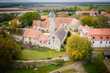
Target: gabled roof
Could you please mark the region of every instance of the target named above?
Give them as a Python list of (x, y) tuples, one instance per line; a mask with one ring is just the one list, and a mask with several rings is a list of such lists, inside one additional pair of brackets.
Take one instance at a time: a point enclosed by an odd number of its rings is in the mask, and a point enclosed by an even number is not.
[(64, 40), (66, 35), (67, 35), (68, 32), (63, 29), (65, 28), (61, 27), (60, 29), (56, 31), (55, 35), (58, 37), (61, 42), (63, 42), (63, 40)]

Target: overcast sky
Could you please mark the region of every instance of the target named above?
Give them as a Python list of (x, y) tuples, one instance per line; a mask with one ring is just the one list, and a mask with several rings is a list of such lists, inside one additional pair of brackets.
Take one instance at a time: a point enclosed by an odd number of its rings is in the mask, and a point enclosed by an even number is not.
[(0, 0), (0, 2), (110, 2), (110, 0)]

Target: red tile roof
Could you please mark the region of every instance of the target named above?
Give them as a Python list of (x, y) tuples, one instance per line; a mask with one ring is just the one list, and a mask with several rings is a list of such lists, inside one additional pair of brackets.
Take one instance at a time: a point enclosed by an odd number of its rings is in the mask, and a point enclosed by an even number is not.
[(90, 29), (87, 34), (89, 38), (90, 37), (93, 38), (93, 36), (95, 40), (110, 40), (110, 29), (108, 28), (102, 28), (100, 29)]
[[(73, 20), (73, 22), (78, 22), (78, 20), (71, 17), (56, 17), (55, 21), (57, 29), (61, 24), (71, 24)], [(50, 25), (48, 16), (42, 16), (41, 18), (42, 22), (41, 20), (41, 25), (40, 26), (45, 28), (49, 28), (49, 24)], [(37, 24), (33, 23), (35, 24), (32, 24), (37, 26), (38, 22), (35, 23)]]
[(110, 28), (100, 28), (102, 29), (98, 28), (100, 29), (90, 29), (88, 32), (88, 34), (95, 35), (110, 35)]
[(41, 32), (35, 30), (30, 28), (31, 29), (26, 29), (24, 32), (23, 36), (26, 37), (36, 39), (37, 38), (38, 39), (41, 34)]
[(47, 43), (48, 41), (48, 35), (46, 35), (42, 33), (41, 32), (34, 29), (33, 29), (29, 28), (31, 29), (26, 29), (24, 32), (23, 36), (27, 38), (31, 38), (38, 41), (43, 43)]

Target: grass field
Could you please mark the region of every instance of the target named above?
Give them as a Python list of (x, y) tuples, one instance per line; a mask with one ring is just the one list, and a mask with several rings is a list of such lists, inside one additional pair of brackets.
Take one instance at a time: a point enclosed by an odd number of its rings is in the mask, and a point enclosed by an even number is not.
[(52, 50), (47, 49), (49, 50), (40, 50), (36, 49), (36, 50), (29, 49), (25, 49), (23, 50), (22, 51), (21, 59), (25, 60), (29, 60), (33, 59), (31, 60), (36, 59), (34, 60), (43, 59), (47, 59), (56, 57), (64, 55), (63, 54), (63, 52), (59, 52)]
[(48, 64), (50, 65), (46, 65), (38, 68), (38, 70), (28, 69), (29, 70), (23, 69), (17, 69), (9, 71), (8, 73), (48, 73), (53, 70), (59, 68), (61, 66), (55, 66), (57, 65)]
[(63, 65), (57, 64), (58, 65), (52, 64), (48, 64), (37, 68), (37, 70), (31, 69), (16, 69), (8, 71), (7, 73), (49, 73), (49, 72), (59, 68)]
[(87, 73), (109, 73), (105, 66), (104, 64), (103, 66), (103, 63), (101, 64), (96, 63), (98, 64), (95, 63), (87, 63), (89, 64), (84, 64), (84, 68), (86, 69)]
[[(23, 49), (21, 55), (21, 60), (34, 60), (47, 59), (61, 56), (65, 53), (63, 52), (58, 52), (50, 49), (40, 48), (33, 48), (35, 49), (31, 48), (33, 49)], [(15, 69), (11, 70), (8, 72), (6, 73), (48, 73), (53, 70), (57, 69), (62, 66), (61, 64), (63, 63), (57, 62), (55, 60), (55, 64), (44, 64), (44, 65), (37, 68), (37, 70), (31, 69)]]

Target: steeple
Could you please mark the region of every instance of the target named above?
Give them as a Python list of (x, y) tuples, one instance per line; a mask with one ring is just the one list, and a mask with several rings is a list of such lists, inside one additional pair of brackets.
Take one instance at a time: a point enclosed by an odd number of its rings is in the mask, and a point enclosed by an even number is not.
[(51, 10), (49, 13), (49, 24), (50, 22), (49, 30), (50, 34), (54, 33), (56, 30), (55, 18), (56, 16), (54, 12), (54, 10)]

